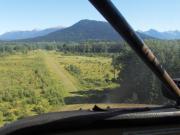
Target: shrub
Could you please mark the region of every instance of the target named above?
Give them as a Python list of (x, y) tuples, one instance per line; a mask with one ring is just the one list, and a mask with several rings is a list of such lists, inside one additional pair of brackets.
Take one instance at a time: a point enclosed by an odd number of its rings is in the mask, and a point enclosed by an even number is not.
[(0, 126), (2, 124), (4, 119), (3, 112), (0, 111)]
[(65, 68), (66, 70), (73, 74), (78, 75), (82, 72), (81, 71), (80, 68), (75, 65), (69, 64), (71, 65), (65, 66)]
[(47, 112), (49, 109), (49, 103), (46, 99), (42, 99), (38, 104), (34, 106), (32, 110), (38, 114), (41, 114)]
[(44, 99), (45, 97), (48, 101), (50, 105), (56, 105), (63, 104), (64, 103), (63, 98), (61, 91), (55, 88), (50, 88), (44, 91)]

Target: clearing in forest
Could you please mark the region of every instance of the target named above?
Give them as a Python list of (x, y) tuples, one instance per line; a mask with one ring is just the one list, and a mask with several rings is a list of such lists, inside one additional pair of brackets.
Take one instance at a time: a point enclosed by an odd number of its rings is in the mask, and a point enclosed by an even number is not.
[(92, 57), (73, 55), (69, 55), (58, 52), (37, 50), (32, 52), (22, 53), (10, 54), (6, 56), (0, 57), (0, 124), (12, 121), (26, 117), (32, 115), (39, 114), (52, 111), (57, 111), (67, 105), (74, 104), (86, 104), (94, 102), (101, 102), (104, 97), (104, 89), (116, 87), (118, 85), (111, 81), (113, 77), (113, 69), (111, 65), (111, 58), (98, 56)]

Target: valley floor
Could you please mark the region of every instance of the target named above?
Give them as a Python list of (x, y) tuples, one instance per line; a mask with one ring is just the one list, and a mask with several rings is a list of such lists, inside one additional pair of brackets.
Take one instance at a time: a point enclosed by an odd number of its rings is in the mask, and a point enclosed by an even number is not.
[(89, 104), (101, 103), (106, 102), (106, 94), (110, 89), (118, 87), (118, 84), (116, 84), (111, 81), (114, 77), (113, 73), (113, 69), (111, 65), (111, 58), (103, 57), (92, 57), (73, 55), (66, 55), (60, 52), (36, 50), (36, 51), (29, 52), (26, 54), (16, 54), (12, 55), (4, 56), (0, 58), (0, 123), (4, 123), (12, 121), (23, 118), (28, 116), (33, 115), (54, 111), (68, 110), (76, 109), (82, 106)]

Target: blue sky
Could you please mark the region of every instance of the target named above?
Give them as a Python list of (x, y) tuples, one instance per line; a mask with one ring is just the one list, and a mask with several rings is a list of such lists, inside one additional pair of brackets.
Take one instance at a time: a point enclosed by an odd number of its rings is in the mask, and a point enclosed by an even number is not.
[[(50, 27), (59, 26), (69, 26), (82, 19), (104, 20), (103, 18), (94, 8), (87, 0), (0, 0), (0, 34), (8, 31), (21, 30), (42, 29)], [(180, 0), (113, 0), (113, 1), (121, 12), (126, 18), (133, 28), (137, 30), (147, 30), (151, 28), (156, 29), (160, 31), (173, 30), (180, 30)]]

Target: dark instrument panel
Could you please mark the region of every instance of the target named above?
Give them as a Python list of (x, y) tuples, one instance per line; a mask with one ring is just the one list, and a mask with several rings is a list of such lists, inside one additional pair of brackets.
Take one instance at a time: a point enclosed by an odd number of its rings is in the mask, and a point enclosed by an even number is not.
[(78, 131), (63, 133), (59, 133), (49, 134), (52, 135), (180, 135), (180, 126), (176, 126), (172, 127), (151, 127), (129, 128), (124, 128), (120, 129), (116, 128), (108, 129), (100, 129), (86, 130)]

